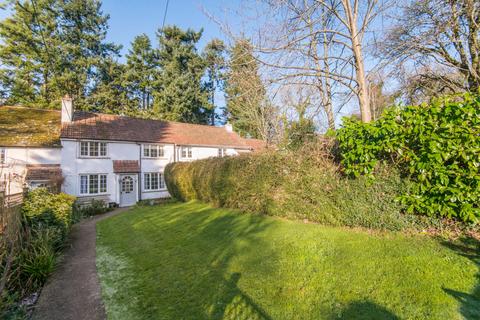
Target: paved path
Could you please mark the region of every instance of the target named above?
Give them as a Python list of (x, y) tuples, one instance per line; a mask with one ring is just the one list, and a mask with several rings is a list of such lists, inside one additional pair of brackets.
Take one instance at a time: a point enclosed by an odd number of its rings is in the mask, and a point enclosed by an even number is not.
[(89, 320), (106, 319), (105, 312), (101, 297), (100, 285), (98, 280), (95, 260), (96, 254), (96, 222), (109, 217), (128, 210), (128, 208), (120, 208), (108, 213), (91, 218), (74, 225), (70, 233), (69, 242), (59, 265), (42, 290), (38, 301), (35, 307), (32, 318), (35, 320)]

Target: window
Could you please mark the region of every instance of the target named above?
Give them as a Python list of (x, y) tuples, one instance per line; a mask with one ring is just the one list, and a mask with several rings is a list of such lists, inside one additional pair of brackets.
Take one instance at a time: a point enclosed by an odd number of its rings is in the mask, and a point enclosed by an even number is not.
[(2, 148), (0, 148), (0, 164), (5, 164), (6, 162), (6, 149)]
[(144, 176), (144, 189), (145, 191), (149, 191), (160, 190), (165, 189), (165, 185), (164, 178), (162, 173), (155, 172), (153, 173), (145, 173)]
[(89, 175), (80, 175), (80, 194), (98, 194), (107, 192), (107, 175), (103, 174), (91, 174)]
[(226, 149), (219, 148), (218, 151), (218, 157), (222, 157), (226, 156)]
[(105, 142), (81, 141), (83, 142), (80, 142), (80, 156), (85, 157), (106, 157), (107, 155), (107, 143)]
[(164, 157), (164, 146), (162, 145), (154, 145), (146, 144), (144, 145), (143, 146), (143, 156), (149, 158), (153, 158)]
[(181, 147), (181, 157), (184, 158), (192, 158), (192, 148), (190, 147)]

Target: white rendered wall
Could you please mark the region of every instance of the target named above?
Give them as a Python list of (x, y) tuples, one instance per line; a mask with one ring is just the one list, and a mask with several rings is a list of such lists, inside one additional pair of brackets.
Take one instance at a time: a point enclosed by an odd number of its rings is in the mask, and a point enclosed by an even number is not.
[(9, 182), (6, 190), (7, 194), (21, 193), (25, 182), (26, 170), (26, 164), (60, 164), (61, 152), (61, 148), (33, 148), (11, 147), (5, 147), (6, 153), (6, 164), (0, 164), (0, 181), (8, 180)]

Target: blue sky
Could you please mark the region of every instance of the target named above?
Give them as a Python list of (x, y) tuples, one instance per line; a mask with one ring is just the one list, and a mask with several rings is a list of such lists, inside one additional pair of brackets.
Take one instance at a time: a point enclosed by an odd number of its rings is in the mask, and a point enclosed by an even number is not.
[[(122, 55), (129, 51), (130, 43), (135, 36), (144, 33), (150, 36), (152, 41), (156, 41), (155, 34), (156, 30), (161, 27), (165, 10), (166, 0), (103, 0), (103, 11), (110, 15), (109, 25), (110, 27), (108, 34), (107, 39), (115, 43), (123, 45)], [(222, 16), (223, 9), (227, 7), (235, 7), (238, 1), (206, 0), (170, 0), (165, 25), (174, 24), (184, 28), (192, 28), (195, 30), (204, 29), (204, 33), (199, 45), (201, 49), (210, 40), (215, 37), (224, 39), (224, 37), (218, 25), (209, 19), (202, 11), (202, 7), (217, 16)]]

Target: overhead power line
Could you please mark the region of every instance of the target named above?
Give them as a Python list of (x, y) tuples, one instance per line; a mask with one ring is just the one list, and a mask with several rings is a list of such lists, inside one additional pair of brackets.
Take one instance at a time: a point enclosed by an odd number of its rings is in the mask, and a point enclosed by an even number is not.
[(165, 8), (163, 20), (162, 25), (162, 29), (164, 28), (167, 14), (168, 10), (169, 2), (169, 0), (166, 1), (166, 6)]

